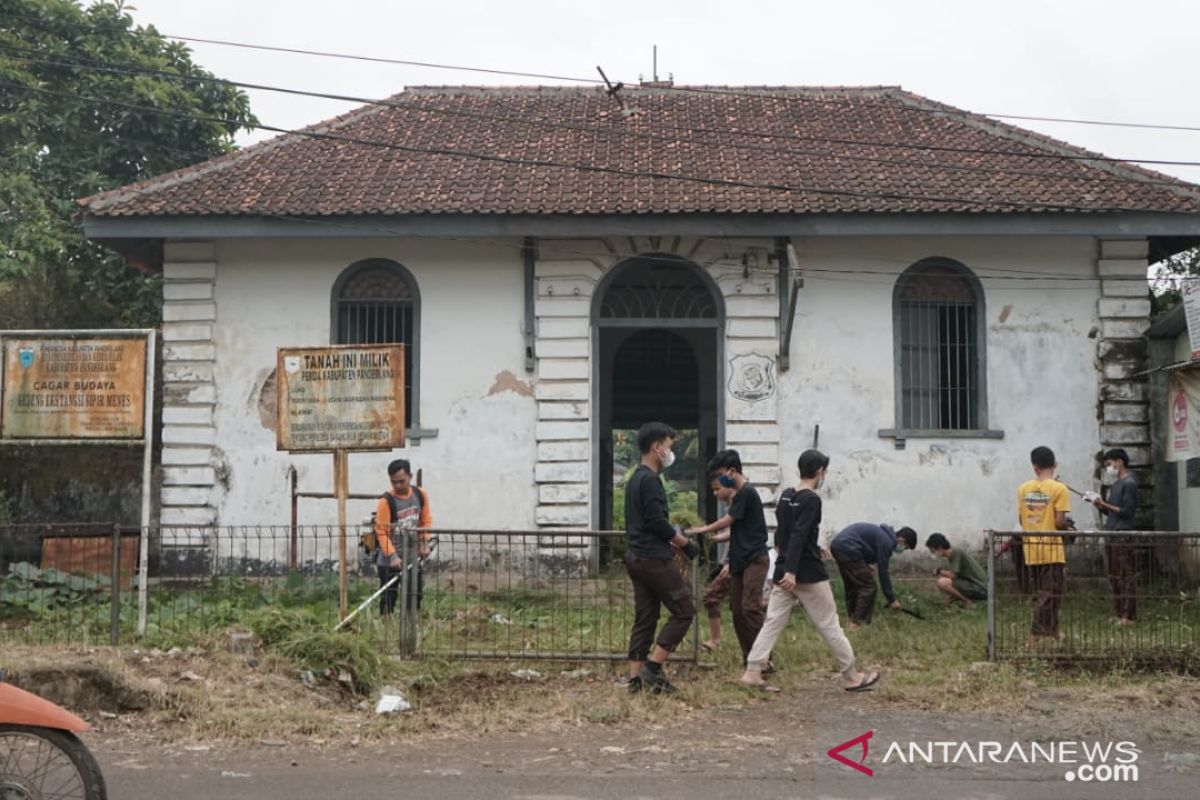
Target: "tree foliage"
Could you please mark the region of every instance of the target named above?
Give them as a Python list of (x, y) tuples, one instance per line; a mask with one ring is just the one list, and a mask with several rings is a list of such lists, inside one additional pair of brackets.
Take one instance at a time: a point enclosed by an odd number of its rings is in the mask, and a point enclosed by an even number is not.
[(1200, 277), (1200, 247), (1176, 254), (1157, 264), (1152, 282), (1152, 315), (1157, 316), (1170, 310), (1181, 301), (1179, 277)]
[[(121, 2), (106, 0), (85, 7), (77, 0), (0, 0), (0, 299), (5, 311), (0, 326), (154, 325), (159, 321), (160, 303), (159, 279), (130, 267), (118, 254), (84, 239), (76, 199), (202, 161), (232, 150), (234, 133), (255, 123), (247, 97), (236, 88), (216, 82), (177, 79), (213, 79), (212, 75), (194, 64), (187, 48), (160, 35), (152, 26), (136, 26)], [(105, 99), (156, 110), (150, 111), (105, 104)], [(217, 121), (183, 118), (172, 113), (208, 118)]]

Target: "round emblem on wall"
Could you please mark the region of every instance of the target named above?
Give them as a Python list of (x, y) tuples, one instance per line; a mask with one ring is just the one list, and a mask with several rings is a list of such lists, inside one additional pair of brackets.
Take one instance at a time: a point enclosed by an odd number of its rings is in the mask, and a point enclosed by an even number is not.
[(734, 356), (730, 361), (729, 391), (735, 397), (746, 402), (753, 403), (769, 398), (775, 393), (774, 362), (771, 358), (755, 353)]

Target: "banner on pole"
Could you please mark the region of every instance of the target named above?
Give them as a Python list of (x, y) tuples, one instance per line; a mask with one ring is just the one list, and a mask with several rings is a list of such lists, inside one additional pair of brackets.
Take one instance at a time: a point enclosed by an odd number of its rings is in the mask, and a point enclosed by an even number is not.
[(1189, 336), (1192, 360), (1200, 359), (1200, 277), (1186, 277), (1181, 279), (1180, 288)]
[(1167, 417), (1170, 427), (1169, 434), (1168, 461), (1182, 461), (1200, 457), (1200, 369), (1185, 368), (1171, 371), (1167, 373), (1169, 407)]

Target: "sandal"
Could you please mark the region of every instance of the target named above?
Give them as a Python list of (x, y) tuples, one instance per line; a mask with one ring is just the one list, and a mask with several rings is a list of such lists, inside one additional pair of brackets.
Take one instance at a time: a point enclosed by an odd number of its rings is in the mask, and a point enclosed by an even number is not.
[(702, 641), (699, 645), (700, 650), (705, 653), (713, 653), (717, 651), (717, 646), (712, 644), (708, 641)]
[(780, 688), (766, 682), (758, 683), (750, 683), (739, 680), (740, 685), (747, 688), (766, 693), (777, 693), (782, 692)]
[(852, 692), (858, 692), (870, 690), (879, 680), (881, 676), (879, 672), (873, 672), (871, 673), (865, 673), (862, 680), (858, 685), (850, 687), (844, 687), (845, 691)]

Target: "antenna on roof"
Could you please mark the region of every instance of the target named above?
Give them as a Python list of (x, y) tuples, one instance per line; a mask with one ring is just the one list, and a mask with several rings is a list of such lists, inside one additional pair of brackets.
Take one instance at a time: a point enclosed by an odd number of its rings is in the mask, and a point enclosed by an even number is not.
[(606, 92), (618, 105), (623, 112), (626, 110), (623, 100), (618, 93), (625, 86), (620, 81), (614, 86), (609, 80), (601, 67), (597, 65), (597, 69), (603, 80), (607, 88)]
[(648, 81), (639, 78), (640, 85), (644, 88), (669, 88), (673, 87), (673, 75), (672, 73), (666, 81), (660, 80), (657, 70), (657, 45), (652, 45), (652, 80)]

